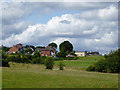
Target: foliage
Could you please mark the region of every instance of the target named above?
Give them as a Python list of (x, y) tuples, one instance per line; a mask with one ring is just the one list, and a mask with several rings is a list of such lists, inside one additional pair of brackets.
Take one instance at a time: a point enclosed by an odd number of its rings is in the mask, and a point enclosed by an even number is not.
[(40, 46), (35, 47), (38, 48), (44, 48), (46, 47)]
[(45, 59), (45, 63), (44, 63), (46, 67), (46, 69), (53, 69), (54, 62), (54, 58), (50, 57), (48, 57)]
[(47, 46), (51, 46), (56, 49), (57, 49), (57, 44), (52, 42), (53, 43), (51, 43)]
[(59, 52), (55, 55), (59, 58), (65, 58), (67, 54), (65, 53), (67, 52)]
[(2, 67), (9, 67), (9, 62), (5, 59), (3, 59), (2, 62)]
[(35, 51), (35, 54), (33, 56), (34, 58), (42, 56), (40, 54), (40, 52), (36, 51)]
[(9, 67), (9, 61), (7, 60), (7, 56), (3, 51), (2, 54), (2, 67)]
[(6, 52), (9, 51), (10, 47), (2, 47), (2, 51)]
[(61, 53), (66, 52), (64, 53), (69, 54), (72, 50), (73, 52), (73, 46), (69, 41), (66, 41), (62, 42), (59, 46), (60, 52), (63, 52)]
[(11, 62), (22, 63), (27, 63), (40, 64), (44, 64), (44, 60), (43, 57), (41, 57), (39, 52), (36, 51), (34, 55), (30, 55), (30, 54), (27, 55), (20, 53), (8, 55), (4, 53), (3, 55), (2, 53), (2, 59), (5, 59), (10, 62), (11, 60)]
[(73, 52), (70, 54), (76, 57), (77, 55), (76, 56), (75, 52)]
[(120, 49), (117, 51), (113, 52), (108, 55), (107, 56), (105, 59), (106, 60), (101, 60), (96, 63), (95, 64), (91, 66), (86, 69), (88, 71), (95, 71), (102, 72), (115, 73), (120, 73), (120, 65), (119, 67), (120, 63)]
[(59, 69), (61, 70), (65, 69), (62, 67), (64, 66), (63, 62), (60, 62), (59, 65)]
[(32, 54), (32, 50), (33, 49), (29, 48), (25, 50), (25, 54), (26, 53)]
[(41, 63), (41, 59), (38, 57), (37, 57), (33, 59), (31, 63), (34, 64), (40, 64)]

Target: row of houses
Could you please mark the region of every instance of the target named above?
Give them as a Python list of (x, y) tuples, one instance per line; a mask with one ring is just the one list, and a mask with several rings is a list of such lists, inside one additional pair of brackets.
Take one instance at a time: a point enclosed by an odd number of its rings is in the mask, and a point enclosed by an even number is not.
[(50, 46), (42, 47), (35, 48), (34, 46), (27, 46), (29, 47), (24, 46), (21, 44), (16, 44), (18, 45), (13, 45), (13, 47), (9, 49), (8, 54), (16, 53), (17, 52), (18, 53), (23, 52), (26, 54), (31, 53), (28, 51), (29, 52), (25, 52), (27, 50), (31, 50), (32, 53), (30, 54), (34, 55), (35, 51), (41, 52), (40, 53), (40, 55), (43, 56), (54, 56), (56, 51), (55, 49)]
[[(24, 46), (21, 44), (16, 44), (18, 45), (13, 45), (13, 47), (9, 49), (8, 54), (14, 53), (18, 52), (17, 53), (23, 52), (23, 50), (25, 54), (31, 53), (29, 51), (25, 52), (25, 51), (29, 49), (30, 50), (32, 55), (34, 55), (35, 51), (41, 52), (40, 53), (40, 55), (43, 56), (55, 56), (56, 54), (56, 49), (54, 49), (54, 48), (50, 46), (42, 47), (36, 47), (36, 48), (33, 46)], [(74, 53), (78, 56), (82, 56), (93, 55), (99, 55), (99, 52), (93, 52), (81, 51), (77, 51)], [(67, 57), (74, 57), (71, 55), (67, 55)]]

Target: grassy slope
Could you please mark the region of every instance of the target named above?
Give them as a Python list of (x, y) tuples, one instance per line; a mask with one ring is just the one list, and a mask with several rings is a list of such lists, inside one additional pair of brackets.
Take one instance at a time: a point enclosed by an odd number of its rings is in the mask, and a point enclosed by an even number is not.
[[(86, 67), (93, 63), (93, 62), (97, 62), (95, 61), (97, 60), (93, 59), (90, 61), (87, 60), (87, 58), (85, 62), (82, 60), (86, 58), (81, 59), (81, 57), (79, 61), (64, 61), (66, 65), (65, 69), (64, 71), (60, 71), (58, 66), (56, 66), (55, 65), (54, 70), (46, 70), (44, 66), (42, 65), (23, 64), (15, 64), (11, 63), (11, 67), (9, 68), (3, 68), (3, 78), (2, 76), (3, 81), (2, 86), (3, 84), (3, 88), (117, 88), (118, 86), (118, 75), (116, 74), (103, 73), (91, 72), (87, 72), (83, 70), (78, 70), (77, 68), (83, 65), (82, 63), (88, 62), (90, 64), (86, 64)], [(58, 61), (54, 63), (57, 65), (58, 63)], [(77, 62), (78, 63), (73, 63), (73, 62)], [(90, 57), (92, 58), (96, 58), (94, 57)]]
[[(83, 70), (85, 71), (87, 67), (98, 61), (105, 58), (103, 57), (105, 56), (88, 56), (86, 57), (79, 57), (79, 59), (77, 60), (69, 60), (65, 61), (67, 60), (62, 61), (66, 67), (66, 68), (70, 68), (74, 69)], [(61, 61), (55, 61), (55, 65), (59, 65), (59, 62)]]

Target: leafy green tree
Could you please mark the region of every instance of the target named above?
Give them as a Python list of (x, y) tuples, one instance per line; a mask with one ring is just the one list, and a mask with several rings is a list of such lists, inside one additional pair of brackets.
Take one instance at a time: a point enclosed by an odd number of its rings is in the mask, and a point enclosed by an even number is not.
[(6, 52), (9, 51), (10, 47), (2, 47), (2, 51)]
[(24, 47), (27, 48), (31, 46), (27, 45)]
[(65, 53), (67, 52), (60, 52), (55, 55), (60, 58), (65, 58), (67, 54)]
[(29, 54), (32, 54), (32, 49), (28, 48), (29, 49), (25, 50), (26, 53), (29, 52)]
[(51, 43), (47, 46), (51, 46), (56, 49), (57, 49), (57, 44), (52, 42), (53, 43)]
[(36, 51), (35, 52), (33, 56), (33, 58), (40, 57), (40, 55), (41, 57), (40, 52)]
[(2, 67), (9, 67), (10, 66), (8, 61), (5, 59), (3, 59), (2, 62)]
[(45, 59), (45, 63), (44, 63), (46, 67), (46, 69), (53, 69), (54, 62), (54, 58), (50, 57), (49, 57)]
[(3, 52), (2, 53), (2, 67), (9, 67), (9, 62), (7, 58), (8, 58), (6, 54)]
[(66, 41), (62, 42), (59, 46), (60, 53), (61, 52), (66, 52), (64, 53), (68, 54), (73, 51), (73, 46), (69, 41)]
[(114, 73), (120, 73), (120, 49), (114, 52), (110, 52), (109, 56), (108, 54), (107, 57), (106, 56), (105, 60), (101, 60), (88, 67), (86, 70), (89, 71), (96, 71), (101, 72)]

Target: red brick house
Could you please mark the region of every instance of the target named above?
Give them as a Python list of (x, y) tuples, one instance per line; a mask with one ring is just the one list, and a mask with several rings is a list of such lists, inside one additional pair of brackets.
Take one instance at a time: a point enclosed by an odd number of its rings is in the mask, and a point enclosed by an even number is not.
[(49, 46), (42, 48), (38, 48), (35, 50), (39, 51), (41, 56), (54, 56), (56, 51), (55, 49)]
[(8, 55), (9, 54), (17, 52), (20, 52), (21, 48), (22, 50), (23, 45), (21, 44), (16, 44), (18, 45), (13, 45), (13, 47), (9, 49)]

